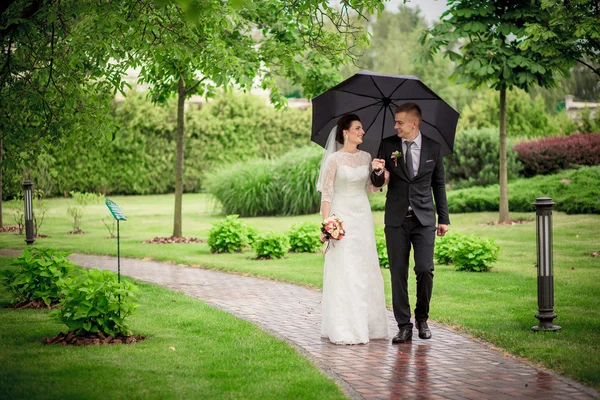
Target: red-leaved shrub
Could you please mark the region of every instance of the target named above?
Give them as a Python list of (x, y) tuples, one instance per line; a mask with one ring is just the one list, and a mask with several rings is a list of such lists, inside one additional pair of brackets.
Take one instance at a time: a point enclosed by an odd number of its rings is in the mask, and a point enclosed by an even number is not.
[(600, 165), (600, 133), (591, 133), (589, 134), (576, 134), (564, 137), (553, 137), (521, 142), (513, 147), (517, 154), (517, 158), (523, 165), (523, 169), (522, 174), (527, 177), (531, 177), (539, 174), (543, 175), (555, 173), (561, 170), (570, 168), (576, 165)]

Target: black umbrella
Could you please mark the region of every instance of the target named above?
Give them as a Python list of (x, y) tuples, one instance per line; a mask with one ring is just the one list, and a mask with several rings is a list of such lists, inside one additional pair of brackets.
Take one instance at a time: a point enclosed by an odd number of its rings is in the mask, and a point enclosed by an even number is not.
[(394, 113), (396, 107), (410, 101), (419, 105), (422, 111), (422, 122), (419, 128), (423, 134), (440, 143), (444, 156), (453, 152), (455, 132), (459, 114), (416, 77), (412, 76), (398, 76), (377, 74), (369, 71), (361, 71), (334, 87), (312, 99), (312, 133), (311, 140), (324, 147), (330, 132), (342, 115), (352, 113), (359, 116), (366, 134), (363, 138), (363, 143), (358, 147), (376, 157), (381, 140), (397, 134), (394, 128)]

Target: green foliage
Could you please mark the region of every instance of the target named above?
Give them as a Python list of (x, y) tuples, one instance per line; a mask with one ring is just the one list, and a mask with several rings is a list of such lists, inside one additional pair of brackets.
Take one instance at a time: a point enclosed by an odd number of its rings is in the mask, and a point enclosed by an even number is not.
[(18, 268), (14, 271), (6, 270), (3, 277), (3, 282), (17, 303), (42, 301), (48, 306), (58, 303), (61, 296), (59, 285), (62, 280), (73, 271), (74, 265), (66, 258), (68, 253), (60, 252), (52, 248), (36, 248), (26, 247), (21, 256), (14, 261), (11, 265)]
[(304, 252), (309, 253), (313, 253), (320, 249), (322, 244), (320, 240), (320, 228), (318, 224), (311, 222), (303, 222), (305, 223), (294, 224), (290, 229), (288, 233), (289, 242), (291, 251), (299, 253)]
[[(476, 186), (483, 186), (497, 183), (499, 179), (499, 165), (498, 161), (499, 147), (499, 138), (497, 130), (489, 128), (477, 129), (472, 128), (460, 131), (456, 134), (453, 154), (444, 159), (444, 164), (447, 182), (455, 189)], [(517, 154), (512, 150), (512, 146), (508, 146), (507, 157), (508, 179), (511, 180), (517, 177), (522, 168), (517, 159)]]
[(490, 271), (491, 267), (498, 259), (499, 246), (495, 244), (493, 239), (486, 239), (477, 237), (473, 235), (467, 235), (459, 233), (451, 233), (439, 239), (435, 249), (435, 257), (437, 262), (446, 264), (453, 263), (457, 271), (484, 272)]
[[(249, 231), (247, 226), (242, 221), (238, 219), (238, 215), (229, 215), (223, 220), (212, 224), (212, 227), (209, 231), (209, 236), (207, 242), (211, 252), (216, 253), (226, 253), (243, 251), (241, 250), (249, 244)], [(256, 231), (251, 229), (250, 234), (256, 242)]]
[[(442, 50), (451, 60), (456, 61), (455, 75), (460, 83), (466, 83), (475, 88), (487, 84), (498, 90), (516, 87), (526, 90), (530, 87), (536, 85), (551, 87), (555, 85), (557, 72), (566, 74), (573, 62), (559, 54), (548, 56), (521, 44), (528, 38), (525, 28), (526, 24), (546, 20), (549, 16), (548, 12), (539, 7), (541, 1), (525, 2), (513, 2), (493, 1), (489, 4), (474, 0), (448, 0), (448, 9), (442, 16), (443, 22), (426, 31), (421, 38), (424, 58), (431, 60), (434, 54)], [(451, 45), (461, 38), (469, 39), (460, 42), (459, 52)]]
[(252, 245), (252, 247), (256, 254), (256, 259), (268, 259), (283, 258), (289, 249), (290, 247), (288, 239), (284, 234), (269, 232), (258, 236)]
[[(530, 21), (526, 24), (527, 39), (522, 43), (521, 48), (534, 50), (548, 57), (567, 57), (572, 63), (586, 61), (586, 59), (597, 60), (600, 49), (600, 26), (598, 22), (598, 2), (594, 0), (563, 1), (555, 0), (541, 0), (541, 8), (549, 14), (549, 18)], [(585, 66), (596, 74), (600, 76), (600, 67), (596, 64), (587, 62)]]
[(596, 112), (595, 117), (596, 118), (592, 118), (591, 110), (586, 106), (579, 114), (580, 119), (577, 124), (578, 130), (581, 133), (591, 133), (600, 132), (600, 112)]
[[(163, 106), (155, 106), (141, 94), (130, 92), (124, 102), (116, 104), (112, 113), (105, 117), (114, 119), (121, 128), (112, 141), (102, 137), (97, 143), (84, 145), (80, 144), (48, 149), (41, 161), (37, 160), (31, 164), (31, 170), (48, 169), (43, 178), (41, 174), (30, 174), (37, 189), (44, 182), (46, 196), (67, 195), (70, 191), (97, 192), (108, 194), (158, 194), (174, 192), (175, 138), (176, 115), (174, 102)], [(290, 149), (305, 145), (310, 137), (310, 112), (305, 110), (277, 110), (266, 104), (264, 99), (249, 95), (225, 93), (204, 105), (201, 110), (190, 109), (185, 113), (186, 122), (184, 170), (184, 192), (196, 192), (204, 188), (203, 176), (211, 169), (254, 158), (271, 158), (280, 156)], [(10, 198), (21, 191), (22, 180), (21, 167), (5, 169), (3, 185), (3, 198)]]
[[(561, 119), (564, 112), (556, 116), (552, 116), (546, 112), (546, 105), (542, 96), (538, 96), (534, 99), (524, 90), (516, 88), (507, 92), (507, 114), (506, 129), (508, 137), (532, 138), (557, 135), (565, 132), (560, 130), (569, 130)], [(479, 91), (472, 103), (462, 109), (457, 129), (460, 130), (468, 128), (496, 128), (496, 135), (499, 124), (500, 107), (498, 94), (489, 90)]]
[(18, 233), (19, 235), (23, 234), (24, 224), (24, 205), (23, 201), (22, 192), (17, 192), (14, 198), (7, 202), (3, 203), (4, 208), (9, 211), (15, 223), (18, 227)]
[(74, 191), (70, 191), (73, 201), (68, 206), (67, 212), (73, 219), (73, 233), (81, 232), (81, 224), (83, 216), (84, 211), (87, 205), (101, 202), (103, 197), (101, 194), (91, 193), (83, 193)]
[(234, 213), (246, 217), (270, 215), (294, 215), (312, 213), (319, 211), (320, 196), (316, 189), (316, 182), (323, 151), (320, 147), (313, 144), (294, 150), (272, 160), (262, 159), (257, 159), (242, 163), (238, 163), (219, 170), (207, 176), (207, 189), (221, 202), (224, 212), (228, 214)]
[[(547, 175), (526, 179), (519, 179), (509, 183), (510, 205), (511, 210), (518, 212), (531, 212), (535, 210), (533, 203), (536, 198), (544, 196), (551, 197), (556, 203), (554, 210), (563, 211), (569, 214), (600, 214), (600, 166), (594, 167), (586, 167), (576, 170), (570, 170), (554, 175)], [(472, 188), (448, 191), (447, 195), (450, 213), (458, 213), (488, 211), (497, 211), (499, 202), (499, 185), (493, 185), (485, 188), (476, 187)]]
[(375, 233), (376, 245), (379, 261), (380, 267), (385, 268), (389, 268), (389, 261), (386, 244), (385, 234), (383, 229), (376, 229)]
[(50, 314), (61, 322), (67, 325), (68, 331), (80, 335), (87, 333), (101, 333), (108, 336), (129, 335), (131, 332), (126, 322), (127, 317), (132, 314), (137, 306), (132, 300), (138, 288), (126, 281), (118, 282), (117, 275), (111, 271), (89, 270), (82, 270), (78, 276), (65, 278), (61, 286), (61, 307)]

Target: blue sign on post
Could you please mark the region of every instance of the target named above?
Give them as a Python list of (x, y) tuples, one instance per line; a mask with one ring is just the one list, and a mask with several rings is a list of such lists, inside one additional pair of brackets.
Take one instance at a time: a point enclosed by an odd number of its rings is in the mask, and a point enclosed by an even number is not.
[[(118, 205), (108, 198), (106, 198), (105, 203), (109, 209), (114, 218), (117, 222), (117, 232), (118, 254), (118, 283), (120, 283), (120, 230), (119, 221), (126, 221), (126, 218)], [(120, 293), (119, 295), (119, 308), (120, 306)], [(120, 307), (119, 309), (119, 316), (120, 314)]]
[(106, 198), (105, 203), (109, 209), (115, 220), (120, 221), (126, 221), (126, 218), (122, 212), (118, 205), (108, 198)]

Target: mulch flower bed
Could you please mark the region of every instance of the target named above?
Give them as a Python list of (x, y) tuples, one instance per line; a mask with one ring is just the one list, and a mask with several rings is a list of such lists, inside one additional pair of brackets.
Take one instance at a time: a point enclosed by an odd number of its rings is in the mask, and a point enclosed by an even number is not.
[(163, 237), (154, 237), (156, 238), (142, 242), (144, 244), (160, 244), (183, 243), (201, 243), (205, 242), (205, 240), (198, 238), (191, 237), (187, 238)]
[(79, 229), (77, 230), (76, 230), (68, 232), (68, 234), (85, 234), (85, 232), (83, 230)]
[(19, 227), (16, 225), (10, 225), (6, 226), (0, 227), (0, 232), (19, 232)]
[(39, 300), (35, 301), (26, 301), (14, 304), (9, 306), (8, 308), (17, 309), (49, 309), (53, 306), (47, 306), (43, 301)]
[(512, 219), (504, 222), (492, 221), (485, 224), (487, 225), (512, 225), (528, 223), (533, 221), (533, 219), (521, 218), (517, 219)]
[(139, 335), (121, 336), (114, 337), (110, 336), (106, 336), (100, 332), (96, 333), (91, 333), (83, 335), (75, 335), (73, 331), (68, 333), (62, 333), (53, 338), (45, 338), (41, 343), (48, 344), (59, 344), (65, 346), (70, 345), (74, 346), (87, 345), (125, 344), (137, 343), (143, 341), (147, 337)]
[(594, 252), (590, 253), (590, 256), (593, 257), (600, 257), (600, 251), (596, 251), (598, 252)]

